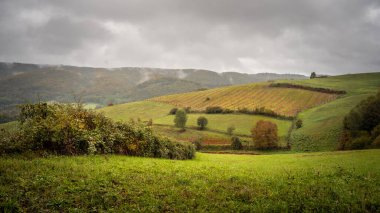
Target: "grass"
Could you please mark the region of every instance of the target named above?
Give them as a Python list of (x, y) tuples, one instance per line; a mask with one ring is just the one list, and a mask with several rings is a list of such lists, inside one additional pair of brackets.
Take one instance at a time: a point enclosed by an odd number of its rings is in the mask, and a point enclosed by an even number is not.
[(136, 119), (140, 118), (142, 121), (146, 121), (150, 119), (160, 118), (161, 117), (166, 116), (173, 107), (173, 106), (168, 104), (148, 101), (143, 101), (139, 102), (135, 102), (123, 104), (116, 105), (109, 107), (107, 107), (97, 110), (104, 113), (109, 117), (117, 121), (128, 121), (131, 119)]
[(289, 116), (294, 116), (300, 111), (319, 105), (326, 103), (335, 99), (338, 95), (317, 92), (300, 89), (288, 88), (282, 88), (268, 87), (269, 83), (258, 83), (254, 84), (250, 84), (218, 88), (201, 91), (157, 97), (150, 99), (152, 101), (160, 102), (182, 107), (190, 107), (194, 110), (199, 110), (201, 111), (210, 106), (219, 106), (226, 109), (237, 110), (240, 108), (246, 108), (251, 110), (257, 108), (264, 107), (282, 115)]
[(367, 150), (365, 151), (333, 152), (302, 154), (255, 155), (226, 155), (198, 153), (195, 160), (179, 161), (120, 156), (96, 156), (29, 158), (25, 156), (0, 157), (0, 211), (55, 212), (80, 212), (99, 211), (122, 212), (205, 212), (325, 212), (375, 212), (380, 211), (380, 150)]
[(18, 128), (18, 124), (17, 126), (18, 122), (16, 121), (11, 121), (13, 122), (1, 123), (0, 124), (0, 129), (4, 129), (9, 131), (16, 130)]
[[(194, 128), (198, 127), (197, 124), (197, 120), (199, 116), (203, 116), (207, 118), (208, 122), (207, 127), (208, 130), (214, 130), (226, 133), (227, 128), (232, 125), (237, 129), (233, 132), (240, 135), (244, 135), (251, 136), (251, 130), (255, 125), (257, 121), (262, 120), (270, 121), (278, 125), (278, 133), (280, 137), (287, 135), (288, 131), (291, 126), (291, 121), (286, 120), (282, 120), (271, 118), (265, 116), (261, 116), (240, 114), (188, 114), (188, 119), (186, 125)], [(173, 125), (174, 115), (169, 115), (155, 120), (153, 121), (157, 124)]]

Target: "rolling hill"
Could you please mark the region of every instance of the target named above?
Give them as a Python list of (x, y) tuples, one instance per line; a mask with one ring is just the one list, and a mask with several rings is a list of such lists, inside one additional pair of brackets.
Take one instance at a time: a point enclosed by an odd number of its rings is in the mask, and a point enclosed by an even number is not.
[(304, 151), (319, 151), (336, 149), (337, 145), (342, 129), (342, 124), (344, 116), (349, 113), (349, 111), (361, 101), (374, 94), (380, 89), (380, 73), (367, 73), (363, 74), (354, 74), (338, 76), (326, 78), (321, 78), (299, 81), (278, 81), (280, 82), (284, 82), (315, 87), (321, 87), (347, 91), (347, 93), (334, 101), (301, 112), (298, 117), (303, 120), (304, 124), (302, 128), (293, 131), (291, 137), (292, 148), (295, 150)]
[[(283, 146), (286, 142), (287, 132), (291, 126), (291, 121), (287, 121), (255, 115), (229, 114), (212, 115), (208, 114), (190, 114), (188, 124), (190, 132), (179, 134), (173, 126), (173, 117), (167, 114), (172, 107), (191, 107), (196, 110), (203, 110), (208, 106), (220, 106), (232, 109), (236, 109), (240, 107), (265, 107), (281, 114), (296, 116), (303, 121), (303, 127), (299, 129), (292, 129), (290, 137), (291, 148), (296, 151), (311, 151), (332, 150), (336, 149), (342, 127), (342, 121), (345, 115), (357, 104), (371, 94), (375, 94), (380, 87), (380, 73), (365, 74), (347, 75), (305, 80), (277, 81), (277, 82), (308, 86), (315, 88), (327, 88), (335, 90), (345, 90), (346, 94), (340, 95), (324, 93), (302, 89), (270, 87), (270, 83), (261, 83), (224, 87), (188, 93), (170, 95), (152, 98), (147, 101), (117, 105), (100, 109), (113, 119), (126, 120), (139, 118), (144, 121), (152, 118), (157, 132), (181, 141), (187, 141), (202, 137), (211, 144), (229, 144), (229, 137), (226, 133), (226, 126), (233, 125), (237, 127), (236, 133), (242, 136), (245, 140), (249, 140), (250, 130), (258, 119), (271, 120), (279, 126)], [(206, 116), (210, 121), (208, 130), (204, 132), (195, 130), (195, 119), (201, 115)]]
[(58, 65), (45, 65), (14, 63), (0, 63), (0, 114), (8, 113), (13, 115), (17, 113), (14, 109), (16, 105), (27, 102), (44, 101), (72, 102), (78, 99), (85, 103), (93, 103), (104, 106), (110, 103), (122, 103), (147, 99), (153, 97), (170, 94), (187, 92), (207, 88), (211, 88), (230, 85), (279, 79), (302, 79), (306, 76), (289, 74), (282, 75), (269, 73), (253, 74), (246, 74), (233, 72), (219, 73), (207, 70), (191, 69), (171, 69), (149, 68), (130, 67), (114, 68), (103, 68), (81, 67)]

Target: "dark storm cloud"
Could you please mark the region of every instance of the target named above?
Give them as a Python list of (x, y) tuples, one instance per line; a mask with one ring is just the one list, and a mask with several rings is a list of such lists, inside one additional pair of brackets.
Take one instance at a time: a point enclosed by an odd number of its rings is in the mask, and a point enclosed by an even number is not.
[(331, 74), (380, 71), (380, 61), (377, 57), (380, 53), (380, 3), (376, 0), (268, 0), (264, 1), (220, 0), (194, 0), (190, 1), (168, 0), (143, 1), (139, 0), (81, 0), (54, 1), (50, 0), (1, 0), (0, 5), (0, 60), (40, 63), (115, 67), (120, 66), (138, 66), (184, 68), (201, 68), (222, 71), (295, 73), (308, 73), (312, 71)]

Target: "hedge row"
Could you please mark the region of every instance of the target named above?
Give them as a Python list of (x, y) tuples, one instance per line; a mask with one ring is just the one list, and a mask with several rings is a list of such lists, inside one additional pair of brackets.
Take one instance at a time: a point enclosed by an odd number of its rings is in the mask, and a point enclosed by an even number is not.
[(21, 111), (18, 130), (13, 132), (1, 130), (4, 136), (0, 138), (0, 152), (5, 153), (19, 153), (31, 150), (34, 151), (45, 151), (50, 153), (66, 155), (97, 154), (106, 154), (110, 153), (161, 158), (178, 159), (192, 159), (195, 154), (195, 149), (193, 145), (173, 142), (166, 138), (160, 137), (153, 134), (151, 128), (141, 125), (129, 123), (114, 122), (102, 114), (92, 111), (87, 110), (80, 106), (56, 104), (49, 105), (45, 103), (38, 104), (30, 104), (21, 106)]
[(268, 86), (272, 87), (289, 88), (303, 89), (306, 90), (319, 92), (331, 94), (346, 94), (346, 91), (340, 90), (336, 90), (325, 88), (312, 87), (308, 86), (292, 84), (288, 83), (273, 83)]

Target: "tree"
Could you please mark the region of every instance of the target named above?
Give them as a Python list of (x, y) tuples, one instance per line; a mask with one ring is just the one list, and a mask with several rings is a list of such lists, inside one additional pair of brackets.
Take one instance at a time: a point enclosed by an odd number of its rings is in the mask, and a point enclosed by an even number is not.
[(203, 116), (199, 116), (201, 117), (198, 117), (197, 121), (197, 125), (198, 125), (200, 130), (206, 129), (204, 128), (207, 126), (208, 122), (207, 118)]
[(312, 72), (310, 76), (310, 79), (316, 78), (316, 73), (314, 72)]
[(174, 122), (176, 127), (180, 128), (184, 130), (185, 128), (185, 127), (187, 120), (187, 115), (185, 111), (181, 109), (180, 109), (176, 111)]
[(171, 115), (175, 115), (178, 109), (179, 108), (172, 108), (169, 113)]
[(232, 137), (231, 138), (231, 148), (234, 150), (240, 150), (244, 147), (243, 146), (239, 138), (239, 137), (234, 136)]
[(256, 150), (257, 149), (273, 149), (278, 147), (278, 129), (276, 124), (269, 121), (265, 121), (261, 120), (257, 122), (255, 127), (251, 130)]
[(303, 121), (300, 119), (298, 119), (295, 124), (297, 129), (301, 128), (303, 125)]
[(228, 135), (232, 135), (235, 129), (236, 129), (235, 126), (232, 125), (227, 128), (227, 133)]

